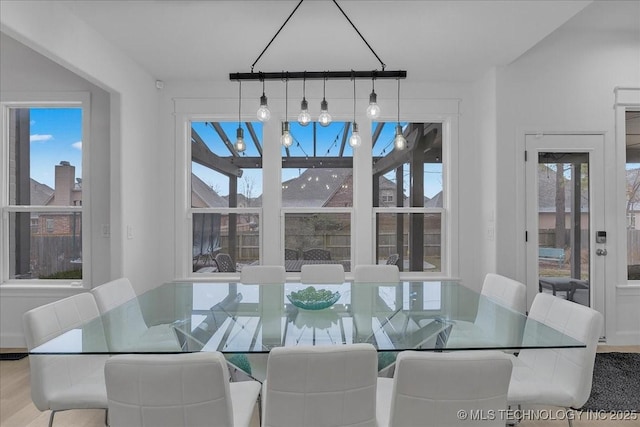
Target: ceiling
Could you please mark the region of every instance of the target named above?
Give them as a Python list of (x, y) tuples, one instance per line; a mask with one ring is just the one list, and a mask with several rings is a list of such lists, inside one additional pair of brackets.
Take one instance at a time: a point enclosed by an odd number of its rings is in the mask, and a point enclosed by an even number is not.
[[(414, 81), (469, 82), (477, 79), (492, 66), (509, 64), (587, 6), (591, 1), (425, 1), (337, 0), (339, 4), (389, 70), (407, 70), (408, 78)], [(167, 81), (227, 80), (230, 72), (249, 72), (253, 63), (298, 3), (298, 0), (235, 0), (231, 1), (149, 0), (137, 1), (57, 0), (132, 58), (157, 79)], [(255, 67), (255, 71), (317, 71), (372, 70), (381, 68), (379, 62), (331, 0), (305, 0)]]

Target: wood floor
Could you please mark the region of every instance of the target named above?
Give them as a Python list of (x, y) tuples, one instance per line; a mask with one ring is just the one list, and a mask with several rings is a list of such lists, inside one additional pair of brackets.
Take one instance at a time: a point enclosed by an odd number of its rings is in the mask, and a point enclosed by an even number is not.
[[(40, 412), (33, 404), (30, 396), (29, 373), (29, 366), (28, 357), (18, 361), (0, 361), (0, 427), (44, 427), (48, 425), (49, 412)], [(54, 427), (104, 427), (104, 410), (74, 410), (56, 413)], [(526, 420), (521, 423), (520, 427), (544, 427), (567, 426), (567, 421), (563, 419), (564, 413), (558, 408), (536, 408), (539, 412), (532, 412), (545, 418), (545, 420)], [(615, 420), (586, 420), (587, 415), (583, 414), (580, 420), (577, 413), (574, 422), (574, 427), (640, 427), (640, 419), (623, 421)], [(624, 347), (611, 347), (601, 346), (598, 351), (606, 352), (611, 351), (634, 352), (640, 352), (640, 346)], [(0, 351), (8, 352), (25, 351), (19, 349), (5, 349)], [(258, 427), (258, 423), (254, 416), (254, 426)], [(465, 425), (461, 420), (461, 426)], [(640, 414), (636, 418), (640, 418)]]

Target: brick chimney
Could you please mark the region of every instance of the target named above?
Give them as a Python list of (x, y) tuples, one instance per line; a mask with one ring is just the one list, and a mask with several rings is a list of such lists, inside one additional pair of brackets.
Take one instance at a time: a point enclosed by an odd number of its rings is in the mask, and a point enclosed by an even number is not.
[(75, 167), (71, 165), (68, 161), (61, 161), (60, 164), (55, 166), (55, 188), (53, 205), (60, 206), (69, 206), (73, 205), (72, 196), (72, 190), (74, 189), (75, 177)]

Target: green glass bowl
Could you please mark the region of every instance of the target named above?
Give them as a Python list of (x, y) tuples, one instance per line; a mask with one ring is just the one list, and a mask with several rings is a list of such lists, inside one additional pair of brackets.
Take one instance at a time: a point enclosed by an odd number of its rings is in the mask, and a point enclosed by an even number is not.
[(294, 296), (292, 294), (288, 294), (287, 297), (292, 304), (297, 307), (302, 309), (309, 310), (319, 310), (330, 307), (337, 302), (340, 297), (340, 293), (336, 291), (327, 299), (320, 300), (306, 301), (298, 299)]

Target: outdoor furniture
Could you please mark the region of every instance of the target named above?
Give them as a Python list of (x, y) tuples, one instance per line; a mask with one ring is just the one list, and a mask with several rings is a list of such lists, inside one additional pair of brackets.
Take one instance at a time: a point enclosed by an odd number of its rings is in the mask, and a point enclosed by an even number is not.
[(308, 249), (303, 251), (303, 260), (331, 260), (331, 253), (327, 250), (319, 248)]
[(235, 264), (229, 254), (223, 253), (218, 253), (215, 258), (216, 263), (218, 268), (218, 272), (236, 272)]
[[(539, 277), (539, 292), (543, 292), (544, 289), (550, 290), (555, 297), (558, 292), (565, 292), (565, 299), (572, 301), (576, 289), (588, 289), (589, 287), (588, 283), (589, 282), (569, 277)], [(572, 282), (573, 284), (573, 288), (574, 292), (572, 292)]]
[(388, 265), (397, 265), (399, 268), (399, 254), (392, 254), (387, 258), (386, 263)]
[(298, 250), (295, 249), (285, 248), (285, 260), (297, 260), (299, 256), (299, 254)]

